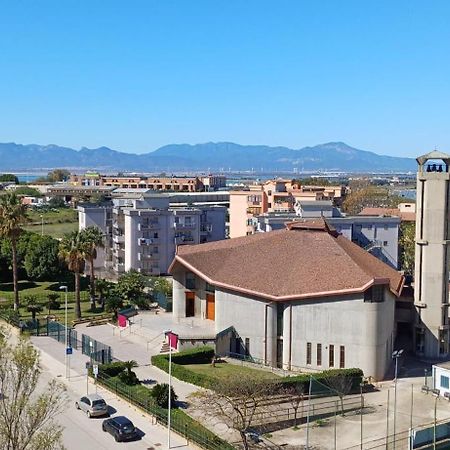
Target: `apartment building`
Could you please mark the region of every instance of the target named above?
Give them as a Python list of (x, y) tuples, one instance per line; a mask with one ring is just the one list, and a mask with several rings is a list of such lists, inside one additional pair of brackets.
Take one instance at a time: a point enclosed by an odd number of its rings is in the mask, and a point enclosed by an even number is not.
[(226, 177), (217, 175), (210, 175), (199, 177), (176, 177), (142, 176), (138, 175), (122, 176), (114, 176), (102, 175), (96, 172), (88, 172), (83, 175), (71, 174), (69, 184), (73, 186), (84, 187), (92, 187), (99, 186), (130, 189), (146, 189), (158, 191), (191, 192), (213, 191), (221, 189), (226, 186)]
[(90, 224), (98, 226), (105, 231), (107, 246), (104, 260), (96, 263), (103, 265), (114, 273), (119, 274), (134, 269), (148, 275), (166, 274), (170, 264), (174, 257), (176, 248), (181, 245), (188, 245), (225, 239), (226, 208), (222, 206), (215, 206), (207, 205), (196, 207), (170, 207), (170, 196), (163, 194), (147, 193), (139, 195), (125, 196), (114, 199), (112, 205), (99, 207), (88, 205), (79, 206), (80, 228)]
[(262, 184), (249, 185), (243, 190), (230, 190), (230, 238), (248, 235), (255, 233), (254, 218), (262, 214), (269, 213), (287, 213), (294, 212), (299, 202), (315, 202), (328, 201), (335, 205), (340, 205), (347, 189), (343, 186), (319, 186), (299, 185), (290, 180), (277, 179), (273, 180), (269, 180)]

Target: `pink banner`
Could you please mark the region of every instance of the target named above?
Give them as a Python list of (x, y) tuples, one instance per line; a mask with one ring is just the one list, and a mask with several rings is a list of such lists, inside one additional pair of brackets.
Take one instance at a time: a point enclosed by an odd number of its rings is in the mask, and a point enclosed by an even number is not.
[(168, 341), (168, 343), (171, 348), (176, 350), (178, 345), (178, 335), (172, 332), (167, 332), (166, 334)]
[(126, 327), (127, 325), (127, 318), (123, 315), (118, 315), (118, 326), (121, 327)]

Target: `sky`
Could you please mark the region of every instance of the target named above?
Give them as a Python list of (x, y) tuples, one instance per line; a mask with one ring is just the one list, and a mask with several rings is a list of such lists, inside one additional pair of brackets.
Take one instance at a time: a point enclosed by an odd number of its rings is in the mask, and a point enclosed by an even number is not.
[(116, 1), (76, 0), (0, 1), (0, 142), (55, 144), (74, 148), (107, 146), (117, 150), (138, 153), (148, 152), (168, 143), (194, 143), (226, 141), (247, 144), (281, 145), (294, 148), (341, 140), (354, 147), (395, 156), (416, 156), (436, 148), (450, 153), (450, 1), (403, 1), (201, 0)]

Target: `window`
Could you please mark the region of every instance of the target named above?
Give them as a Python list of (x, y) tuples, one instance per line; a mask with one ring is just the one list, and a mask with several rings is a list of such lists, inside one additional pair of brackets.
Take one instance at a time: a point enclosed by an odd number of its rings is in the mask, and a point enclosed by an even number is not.
[(158, 233), (156, 232), (153, 233), (153, 238), (157, 239), (158, 237)]
[(187, 272), (185, 276), (185, 286), (187, 289), (194, 290), (196, 289), (195, 275), (193, 273), (189, 272)]
[(440, 380), (440, 382), (441, 388), (445, 388), (448, 389), (449, 387), (449, 377), (441, 375)]
[(331, 344), (329, 347), (329, 367), (334, 367), (334, 345)]
[(311, 343), (308, 342), (307, 345), (306, 362), (307, 365), (310, 365), (311, 363), (312, 357), (311, 352), (312, 354), (312, 347)]
[(211, 283), (206, 282), (205, 287), (205, 291), (209, 292), (213, 292), (213, 293), (215, 292), (215, 288), (214, 285), (210, 284)]
[(245, 352), (246, 356), (250, 356), (250, 340), (249, 338), (245, 338)]
[(316, 356), (317, 366), (321, 366), (322, 364), (322, 344), (317, 344), (317, 354)]
[(384, 285), (375, 285), (365, 291), (364, 294), (364, 301), (367, 302), (384, 302), (384, 291), (385, 293)]
[(277, 303), (277, 336), (279, 337), (283, 336), (283, 318), (284, 308), (284, 304), (280, 303)]
[(383, 241), (383, 246), (388, 246), (388, 241)]
[(272, 203), (268, 203), (268, 208), (271, 208), (272, 207)]
[(340, 356), (339, 367), (341, 368), (345, 368), (345, 346), (340, 346)]

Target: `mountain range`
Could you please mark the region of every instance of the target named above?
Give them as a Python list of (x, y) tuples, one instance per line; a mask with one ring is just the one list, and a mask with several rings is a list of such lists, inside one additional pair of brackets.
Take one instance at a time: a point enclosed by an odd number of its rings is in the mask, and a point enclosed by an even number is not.
[(65, 168), (73, 170), (82, 170), (152, 172), (182, 172), (252, 171), (260, 172), (294, 171), (334, 171), (357, 172), (399, 172), (416, 171), (415, 159), (379, 155), (373, 152), (356, 149), (342, 142), (333, 142), (297, 149), (259, 145), (243, 145), (225, 142), (199, 144), (172, 144), (161, 147), (154, 151), (143, 154), (126, 153), (103, 147), (93, 149), (83, 148), (79, 150), (55, 145), (0, 143), (0, 173), (8, 171), (29, 171), (48, 170), (54, 168)]

